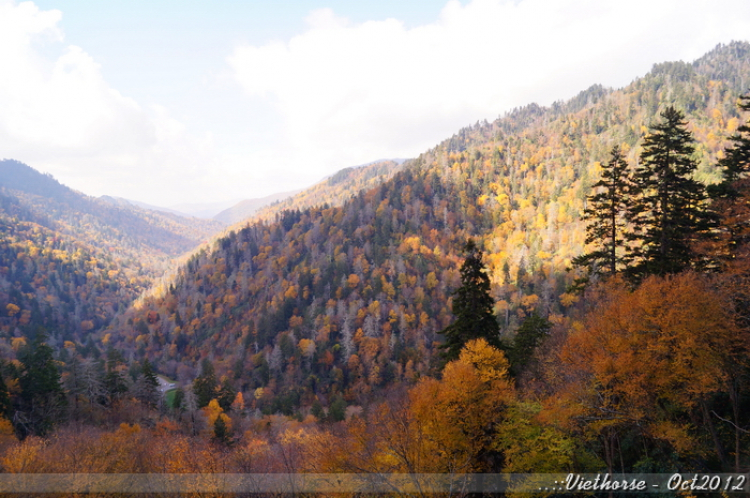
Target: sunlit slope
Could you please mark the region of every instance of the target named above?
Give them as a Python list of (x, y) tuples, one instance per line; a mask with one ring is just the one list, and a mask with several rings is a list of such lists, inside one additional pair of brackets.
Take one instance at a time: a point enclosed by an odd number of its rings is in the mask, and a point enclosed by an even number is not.
[(329, 177), (306, 189), (257, 210), (250, 217), (236, 224), (233, 228), (238, 229), (249, 222), (258, 221), (273, 222), (280, 213), (286, 210), (302, 210), (317, 206), (339, 206), (363, 190), (367, 190), (376, 186), (393, 177), (395, 173), (401, 169), (402, 161), (385, 160), (372, 163), (364, 166), (344, 168)]
[(544, 108), (531, 104), (489, 123), (480, 123), (462, 130), (415, 160), (407, 161), (391, 179), (357, 194), (339, 207), (317, 207), (280, 212), (277, 221), (256, 224), (234, 231), (191, 259), (161, 297), (154, 297), (127, 312), (108, 330), (110, 346), (151, 357), (166, 374), (190, 379), (200, 358), (211, 357), (221, 372), (234, 376), (266, 402), (295, 406), (339, 392), (353, 400), (381, 387), (411, 380), (431, 367), (439, 331), (452, 321), (450, 295), (459, 283), (460, 248), (469, 236), (477, 239), (490, 266), (497, 313), (506, 332), (533, 310), (552, 317), (562, 312), (570, 259), (583, 251), (584, 227), (579, 217), (586, 197), (613, 145), (621, 145), (634, 165), (641, 139), (663, 106), (672, 104), (685, 112), (697, 142), (701, 180), (715, 179), (714, 165), (726, 138), (739, 124), (734, 102), (750, 80), (750, 48), (745, 42), (719, 47), (694, 63), (663, 63), (624, 89), (610, 90), (595, 85), (569, 101)]
[(133, 207), (122, 208), (88, 197), (61, 184), (53, 178), (17, 161), (0, 160), (0, 347), (9, 346), (13, 338), (27, 337), (41, 328), (47, 331), (61, 346), (66, 339), (86, 344), (91, 332), (104, 328), (118, 311), (126, 309), (166, 266), (172, 257), (190, 249), (211, 233), (213, 225), (202, 220), (190, 220)]

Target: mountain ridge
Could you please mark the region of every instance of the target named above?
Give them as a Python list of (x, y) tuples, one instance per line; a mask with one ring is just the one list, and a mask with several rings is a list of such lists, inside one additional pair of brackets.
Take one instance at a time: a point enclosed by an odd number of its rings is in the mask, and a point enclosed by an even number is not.
[[(721, 47), (695, 62), (658, 63), (648, 74), (621, 89), (611, 90), (595, 84), (568, 101), (543, 107), (533, 104), (513, 110), (494, 121), (467, 126), (413, 160), (406, 161), (389, 179), (354, 194), (338, 206), (289, 207), (229, 233), (210, 247), (193, 256), (160, 296), (153, 296), (117, 319), (107, 331), (114, 346), (147, 356), (168, 374), (189, 383), (202, 359), (213, 358), (218, 372), (235, 379), (239, 390), (264, 389), (257, 403), (258, 409), (287, 411), (340, 394), (352, 403), (361, 402), (375, 390), (393, 383), (410, 382), (434, 368), (437, 333), (451, 322), (450, 295), (459, 283), (460, 247), (473, 236), (484, 251), (491, 278), (496, 313), (506, 336), (511, 337), (523, 319), (536, 311), (554, 322), (566, 312), (569, 261), (584, 250), (585, 230), (580, 217), (584, 201), (613, 145), (620, 145), (632, 165), (637, 159), (641, 140), (663, 105), (673, 104), (685, 109), (698, 146), (700, 179), (710, 183), (718, 178), (715, 165), (728, 136), (739, 122), (735, 102), (750, 74), (747, 42)], [(728, 70), (733, 75), (722, 80), (711, 78)]]

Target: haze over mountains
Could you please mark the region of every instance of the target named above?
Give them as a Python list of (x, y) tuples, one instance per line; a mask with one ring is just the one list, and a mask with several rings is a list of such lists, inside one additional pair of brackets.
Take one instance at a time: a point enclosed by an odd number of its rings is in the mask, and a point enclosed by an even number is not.
[(250, 217), (260, 209), (275, 202), (291, 197), (301, 191), (297, 190), (293, 191), (277, 193), (261, 198), (253, 199), (248, 199), (241, 201), (211, 217), (214, 219), (229, 225), (240, 222)]
[(376, 161), (365, 165), (345, 168), (306, 189), (275, 193), (261, 198), (247, 199), (238, 202), (232, 201), (207, 204), (186, 204), (173, 206), (169, 208), (151, 205), (127, 199), (101, 195), (100, 199), (118, 206), (137, 206), (147, 210), (165, 212), (184, 217), (193, 217), (216, 220), (226, 225), (233, 225), (244, 221), (260, 212), (259, 216), (265, 219), (288, 207), (303, 208), (325, 203), (332, 205), (339, 205), (359, 191), (372, 186), (389, 178), (404, 161), (404, 159)]

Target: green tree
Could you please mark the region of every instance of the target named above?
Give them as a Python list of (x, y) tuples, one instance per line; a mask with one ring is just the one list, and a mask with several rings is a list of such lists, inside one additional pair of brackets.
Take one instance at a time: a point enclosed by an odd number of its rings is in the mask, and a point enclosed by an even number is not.
[(65, 395), (60, 381), (61, 377), (50, 346), (45, 343), (46, 333), (38, 332), (30, 343), (19, 350), (17, 357), (21, 365), (18, 378), (20, 390), (19, 403), (14, 419), (21, 436), (32, 435), (44, 436), (50, 431), (55, 423), (61, 419), (65, 405)]
[(224, 378), (224, 379), (217, 393), (217, 399), (220, 405), (224, 411), (230, 411), (233, 402), (236, 396), (236, 392), (228, 378)]
[(346, 415), (346, 409), (347, 405), (342, 395), (339, 392), (334, 398), (331, 403), (329, 407), (328, 414), (328, 419), (333, 422), (337, 422), (345, 420)]
[(584, 211), (584, 218), (587, 222), (586, 233), (586, 244), (595, 244), (596, 249), (573, 259), (572, 265), (587, 269), (587, 275), (578, 281), (579, 286), (584, 284), (591, 275), (600, 274), (615, 275), (624, 265), (626, 218), (633, 185), (628, 166), (619, 147), (615, 146), (611, 151), (610, 161), (602, 166), (601, 179), (593, 185), (594, 193), (587, 197), (588, 206)]
[[(725, 155), (718, 163), (723, 179), (719, 184), (709, 186), (708, 191), (712, 201), (712, 209), (720, 219), (717, 247), (713, 251), (717, 257), (728, 262), (735, 259), (740, 248), (747, 245), (750, 240), (750, 210), (747, 200), (750, 195), (750, 179), (748, 175), (750, 171), (750, 120), (737, 129), (737, 133), (729, 138), (733, 145), (725, 151)], [(750, 111), (750, 93), (739, 97), (738, 107), (745, 111)]]
[[(725, 151), (725, 156), (718, 162), (722, 172), (723, 180), (718, 186), (727, 189), (724, 192), (720, 191), (712, 190), (712, 194), (722, 195), (729, 197), (735, 197), (740, 194), (733, 187), (736, 182), (745, 177), (750, 170), (750, 120), (737, 129), (737, 132), (728, 139), (732, 142), (732, 146)], [(740, 96), (737, 105), (741, 110), (750, 111), (750, 93)]]
[(0, 361), (0, 418), (4, 418), (11, 419), (12, 407), (11, 400), (8, 388), (3, 377), (3, 374), (5, 370), (5, 366), (4, 362)]
[(662, 120), (651, 128), (651, 133), (644, 140), (640, 166), (636, 170), (634, 179), (636, 191), (629, 214), (635, 228), (628, 238), (635, 244), (630, 246), (629, 255), (634, 261), (626, 272), (633, 281), (640, 281), (646, 275), (662, 275), (678, 273), (692, 266), (700, 266), (695, 250), (695, 243), (706, 235), (711, 225), (709, 213), (705, 208), (705, 186), (693, 178), (697, 162), (693, 159), (694, 139), (681, 112), (670, 106), (661, 113)]
[(213, 365), (208, 359), (204, 359), (202, 363), (202, 373), (197, 377), (193, 383), (193, 391), (195, 395), (198, 408), (202, 408), (208, 405), (210, 401), (216, 397), (217, 382)]
[(228, 445), (231, 441), (231, 436), (230, 431), (225, 421), (225, 416), (221, 415), (217, 416), (213, 426), (214, 432), (214, 438), (219, 442), (223, 444)]
[(174, 393), (172, 401), (172, 408), (177, 411), (181, 412), (185, 410), (185, 391), (181, 388), (177, 388)]
[(151, 364), (147, 358), (143, 362), (141, 375), (137, 384), (137, 398), (143, 403), (150, 407), (155, 407), (159, 400), (160, 395), (159, 390), (159, 382)]
[(325, 415), (325, 413), (321, 404), (317, 397), (316, 397), (311, 407), (311, 414), (317, 418), (318, 420), (322, 420)]
[(526, 318), (518, 329), (511, 348), (508, 355), (511, 366), (511, 373), (514, 375), (519, 375), (529, 362), (535, 350), (540, 344), (551, 328), (551, 323), (534, 311), (531, 315)]
[(490, 295), (490, 283), (486, 268), (482, 260), (483, 253), (470, 238), (464, 247), (465, 259), (460, 270), (462, 284), (453, 294), (452, 312), (456, 318), (454, 322), (439, 333), (445, 336), (445, 343), (441, 345), (443, 359), (447, 362), (458, 359), (461, 349), (470, 340), (483, 338), (492, 346), (498, 349), (502, 349), (499, 335), (500, 329), (493, 310), (494, 301)]

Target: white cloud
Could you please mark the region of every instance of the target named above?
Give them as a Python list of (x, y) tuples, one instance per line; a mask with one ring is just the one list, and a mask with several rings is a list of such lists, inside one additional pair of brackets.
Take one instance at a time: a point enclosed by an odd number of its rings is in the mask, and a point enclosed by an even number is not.
[(63, 45), (64, 36), (58, 26), (62, 16), (59, 11), (41, 11), (32, 3), (0, 2), (0, 66), (2, 70), (0, 81), (0, 157), (18, 159), (56, 176), (60, 181), (92, 195), (106, 194), (169, 202), (179, 201), (179, 194), (164, 198), (166, 185), (176, 185), (203, 173), (200, 167), (211, 163), (205, 156), (210, 145), (190, 137), (182, 124), (170, 117), (164, 108), (144, 108), (109, 86), (102, 76), (100, 66), (80, 47)]
[[(41, 11), (32, 2), (0, 1), (0, 156), (22, 160), (91, 195), (118, 195), (157, 204), (210, 201), (225, 198), (258, 196), (305, 186), (340, 168), (387, 157), (413, 157), (461, 128), (480, 119), (491, 119), (514, 107), (536, 101), (545, 104), (569, 97), (595, 83), (621, 87), (645, 72), (657, 61), (697, 58), (720, 42), (750, 37), (750, 2), (743, 0), (633, 0), (625, 3), (597, 0), (497, 0), (449, 1), (433, 23), (408, 28), (396, 18), (355, 23), (326, 8), (309, 13), (304, 31), (289, 39), (255, 46), (239, 45), (227, 59), (230, 78), (200, 72), (203, 81), (187, 81), (182, 72), (163, 71), (118, 80), (141, 87), (116, 89), (104, 78), (102, 69), (86, 48), (66, 44), (59, 10)], [(132, 95), (159, 95), (147, 87), (150, 78), (161, 88), (174, 88), (171, 107), (133, 100)], [(174, 56), (173, 45), (154, 43), (154, 60)], [(215, 68), (202, 53), (191, 53), (190, 65)], [(126, 74), (115, 53), (106, 63)], [(155, 64), (136, 66), (156, 72)]]
[(621, 87), (663, 60), (694, 59), (720, 42), (747, 38), (750, 31), (750, 4), (744, 0), (707, 1), (633, 0), (626, 2), (603, 2), (599, 0), (475, 0), (464, 4), (450, 0), (435, 23), (409, 29), (395, 19), (354, 24), (326, 9), (311, 13), (306, 31), (286, 41), (259, 46), (240, 45), (227, 60), (248, 96), (273, 98), (286, 123), (286, 146), (297, 153), (290, 163), (307, 165), (312, 178), (326, 167), (351, 165), (379, 158), (416, 155), (469, 123), (485, 118), (491, 119), (508, 110), (535, 101), (545, 104), (569, 97), (595, 83)]

